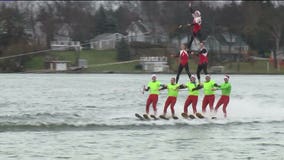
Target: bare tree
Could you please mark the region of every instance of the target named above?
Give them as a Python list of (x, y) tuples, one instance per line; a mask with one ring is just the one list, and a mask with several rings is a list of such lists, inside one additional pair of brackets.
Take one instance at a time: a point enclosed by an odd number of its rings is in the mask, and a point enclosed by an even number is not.
[(57, 16), (56, 17), (56, 12), (54, 3), (45, 2), (41, 2), (43, 3), (43, 5), (39, 7), (41, 8), (39, 13), (37, 17), (37, 21), (38, 21), (42, 24), (41, 26), (41, 30), (46, 34), (46, 38), (47, 46), (48, 48), (50, 46), (50, 42), (53, 40), (55, 32), (58, 30), (59, 26), (59, 20)]
[(264, 1), (262, 7), (262, 12), (259, 24), (264, 29), (270, 34), (273, 39), (274, 43), (274, 67), (276, 68), (278, 67), (277, 62), (277, 55), (279, 54), (280, 46), (280, 42), (281, 42), (284, 25), (284, 23), (282, 20), (284, 17), (284, 15), (283, 6), (276, 8), (273, 5), (270, 1)]
[(63, 1), (55, 3), (55, 6), (57, 11), (56, 15), (59, 19), (59, 23), (63, 24), (67, 24), (71, 27), (73, 31), (71, 34), (71, 38), (78, 41), (84, 41), (88, 40), (94, 36), (95, 29), (94, 18), (94, 17), (91, 12), (92, 7), (89, 6), (91, 6), (91, 2), (85, 1), (81, 2), (77, 1)]

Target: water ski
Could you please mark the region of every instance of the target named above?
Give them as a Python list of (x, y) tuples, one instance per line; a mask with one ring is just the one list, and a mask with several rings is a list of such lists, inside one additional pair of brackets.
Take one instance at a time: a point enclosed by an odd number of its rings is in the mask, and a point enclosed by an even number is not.
[(168, 120), (170, 119), (166, 117), (163, 115), (158, 116), (162, 119), (167, 120)]
[(196, 113), (195, 115), (199, 118), (201, 119), (206, 118), (200, 113)]
[(195, 119), (195, 116), (191, 114), (189, 116), (190, 119)]
[(139, 119), (141, 120), (145, 120), (144, 119), (140, 114), (136, 113), (135, 112), (135, 116)]
[(172, 118), (176, 120), (179, 119), (177, 116), (172, 116)]
[(188, 119), (189, 116), (185, 113), (182, 113), (181, 116), (186, 119)]
[(195, 116), (191, 114), (187, 115), (186, 113), (183, 113), (181, 114), (183, 118), (188, 119), (188, 118), (193, 119), (195, 119)]
[(150, 118), (147, 114), (143, 114), (143, 116), (146, 120), (150, 120)]
[(158, 118), (154, 115), (151, 115), (149, 116), (155, 120), (158, 120)]

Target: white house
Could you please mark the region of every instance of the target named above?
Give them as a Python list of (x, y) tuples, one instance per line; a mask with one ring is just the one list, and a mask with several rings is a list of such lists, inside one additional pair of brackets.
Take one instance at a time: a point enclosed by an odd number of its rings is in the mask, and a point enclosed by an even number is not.
[[(210, 35), (208, 36), (205, 41), (205, 46), (209, 52), (213, 52), (217, 54), (220, 58), (225, 59), (236, 60), (236, 59), (239, 55), (240, 54), (247, 54), (249, 49), (249, 48), (248, 44), (244, 42), (240, 36), (234, 34), (224, 33), (220, 33), (222, 34)], [(172, 44), (177, 45), (175, 46), (179, 47), (179, 42), (180, 40), (180, 43), (185, 43), (187, 44), (190, 39), (190, 36), (185, 35), (179, 40), (177, 38), (172, 39)], [(196, 37), (192, 43), (191, 50), (195, 50), (195, 51), (199, 50), (200, 46), (200, 42)]]
[(236, 60), (239, 56), (240, 55), (244, 55), (248, 54), (249, 47), (247, 43), (243, 41), (243, 40), (239, 35), (231, 34), (225, 32), (225, 33), (214, 35), (209, 35), (206, 40), (206, 45), (209, 47), (207, 47), (210, 52), (214, 52), (218, 54), (222, 59)]
[(81, 50), (82, 47), (81, 46), (79, 41), (51, 41), (50, 44), (52, 50), (62, 50), (60, 51), (67, 50)]
[(71, 26), (65, 23), (57, 30), (56, 34), (55, 32), (54, 40), (57, 41), (70, 41), (72, 40), (71, 37), (73, 30)]
[(90, 40), (90, 48), (95, 49), (101, 50), (108, 49), (114, 49), (116, 47), (116, 43), (125, 37), (123, 34), (119, 33), (103, 33), (105, 34), (101, 34)]
[(150, 30), (144, 23), (143, 24), (141, 20), (137, 21), (133, 21), (127, 28), (126, 31), (129, 43), (130, 42), (134, 41), (139, 42), (150, 42)]
[[(155, 43), (167, 42), (168, 40), (168, 36), (161, 26), (160, 26), (156, 24), (148, 24), (148, 25), (140, 20), (136, 21), (134, 21), (127, 27), (126, 31), (129, 43), (130, 42), (146, 42), (154, 44)], [(150, 26), (151, 25), (153, 26)]]
[(51, 49), (56, 50), (68, 50), (70, 49), (81, 50), (82, 47), (81, 46), (79, 41), (72, 41), (71, 35), (72, 35), (73, 30), (69, 24), (64, 23), (59, 29), (56, 33), (54, 37), (54, 41), (51, 41), (50, 44)]

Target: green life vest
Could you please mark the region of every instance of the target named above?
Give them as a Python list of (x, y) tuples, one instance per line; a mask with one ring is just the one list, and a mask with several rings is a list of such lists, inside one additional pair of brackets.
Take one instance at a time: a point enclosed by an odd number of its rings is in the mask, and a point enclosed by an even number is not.
[(157, 94), (158, 95), (159, 94), (159, 90), (161, 83), (159, 81), (155, 81), (155, 82), (152, 81), (148, 83), (148, 87), (150, 88), (150, 94)]
[(215, 82), (212, 80), (208, 81), (210, 82), (204, 82), (203, 85), (204, 91), (204, 95), (213, 95), (216, 93), (213, 91), (212, 90), (214, 87)]
[(226, 95), (229, 96), (231, 92), (231, 85), (228, 81), (228, 83), (225, 83), (221, 84), (219, 89), (223, 90), (222, 91), (222, 95)]
[(189, 93), (188, 91), (189, 95), (193, 95), (198, 96), (199, 94), (199, 90), (195, 90), (193, 91), (191, 90), (197, 87), (196, 83), (188, 82), (187, 81), (186, 85), (188, 89)]
[(170, 82), (167, 86), (168, 92), (168, 96), (170, 96), (177, 97), (178, 95), (179, 88), (178, 90), (179, 87), (179, 84), (174, 84), (173, 86)]

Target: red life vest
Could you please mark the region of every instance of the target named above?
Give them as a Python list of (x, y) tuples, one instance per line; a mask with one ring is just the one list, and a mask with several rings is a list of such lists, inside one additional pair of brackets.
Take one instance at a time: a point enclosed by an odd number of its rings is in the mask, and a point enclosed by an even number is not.
[(195, 17), (193, 20), (193, 32), (196, 33), (201, 30), (201, 17)]
[(207, 54), (208, 54), (207, 49), (205, 53), (202, 53), (202, 50), (206, 48), (202, 48), (200, 51), (199, 56), (199, 64), (208, 63), (208, 59)]
[(180, 63), (183, 67), (184, 66), (188, 63), (188, 61), (189, 56), (186, 50), (181, 50), (180, 53)]

